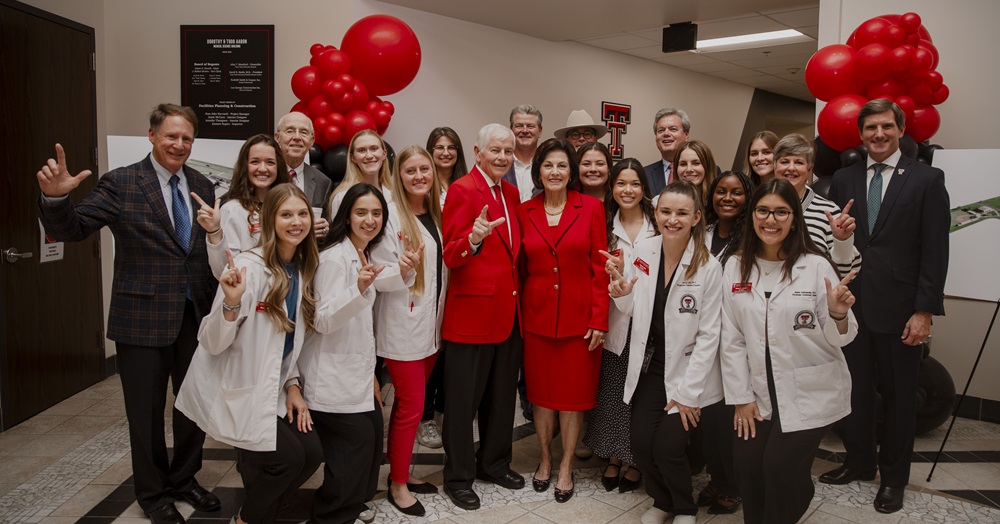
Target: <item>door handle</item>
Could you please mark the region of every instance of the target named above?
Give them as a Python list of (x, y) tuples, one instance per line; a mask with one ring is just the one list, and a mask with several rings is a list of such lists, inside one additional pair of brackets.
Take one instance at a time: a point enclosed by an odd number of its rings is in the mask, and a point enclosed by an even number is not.
[(30, 258), (33, 256), (33, 252), (20, 253), (17, 249), (12, 247), (2, 251), (3, 256), (6, 261), (10, 263), (14, 263), (23, 258)]

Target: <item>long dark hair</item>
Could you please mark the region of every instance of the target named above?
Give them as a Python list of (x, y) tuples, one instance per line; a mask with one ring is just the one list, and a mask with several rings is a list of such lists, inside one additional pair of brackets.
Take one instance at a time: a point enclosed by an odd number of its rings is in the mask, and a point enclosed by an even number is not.
[[(745, 168), (755, 186), (762, 183), (760, 176), (754, 169), (750, 161), (750, 152), (756, 139), (762, 140), (772, 152), (773, 156), (773, 151), (779, 139), (777, 135), (773, 132), (768, 130), (764, 130), (756, 133), (752, 136), (747, 144), (745, 159)], [(774, 160), (772, 157), (772, 171), (774, 168)]]
[[(784, 240), (780, 250), (785, 256), (782, 272), (784, 278), (791, 280), (791, 271), (800, 258), (806, 254), (814, 254), (822, 257), (829, 262), (829, 259), (824, 252), (817, 248), (809, 236), (804, 219), (801, 204), (794, 186), (785, 179), (773, 178), (757, 187), (747, 207), (747, 213), (752, 216), (753, 211), (766, 195), (776, 195), (783, 200), (793, 212), (791, 230)], [(756, 233), (752, 217), (746, 223), (740, 248), (740, 274), (741, 282), (749, 282), (753, 268), (757, 266), (757, 258), (762, 250), (762, 243)], [(831, 266), (836, 271), (836, 266), (830, 261)]]
[(618, 240), (614, 233), (614, 217), (620, 212), (620, 207), (613, 195), (615, 184), (623, 171), (630, 170), (636, 172), (642, 190), (642, 194), (639, 205), (642, 212), (659, 235), (659, 230), (655, 226), (656, 222), (653, 209), (651, 188), (643, 165), (636, 158), (630, 157), (624, 159), (613, 165), (609, 173), (604, 204), (606, 216), (606, 231), (608, 242), (608, 250), (616, 250)]
[(364, 195), (373, 194), (378, 199), (382, 208), (382, 224), (380, 230), (368, 244), (368, 250), (380, 241), (384, 234), (388, 223), (388, 216), (389, 212), (387, 202), (381, 192), (372, 185), (365, 183), (358, 183), (346, 190), (343, 200), (335, 216), (330, 222), (330, 231), (328, 237), (328, 245), (336, 244), (344, 241), (350, 232), (350, 216), (355, 202)]
[(233, 171), (228, 199), (235, 199), (239, 201), (243, 208), (250, 212), (258, 210), (259, 203), (256, 198), (255, 188), (250, 181), (248, 156), (253, 145), (263, 144), (275, 150), (277, 176), (269, 189), (283, 183), (287, 183), (291, 181), (283, 155), (279, 146), (272, 136), (264, 134), (259, 134), (251, 137), (245, 141), (240, 150)]
[(453, 142), (457, 149), (456, 154), (456, 160), (448, 181), (449, 184), (468, 173), (468, 170), (461, 141), (457, 133), (451, 127), (437, 127), (428, 135), (426, 150), (433, 155), (433, 149), (438, 139), (442, 137), (446, 137)]
[(714, 195), (720, 182), (727, 177), (735, 177), (740, 183), (744, 190), (745, 197), (744, 206), (735, 219), (730, 231), (730, 236), (726, 245), (719, 253), (717, 257), (723, 265), (739, 248), (744, 231), (745, 223), (750, 215), (748, 203), (754, 192), (752, 180), (740, 171), (725, 171), (712, 181), (709, 191), (709, 203), (705, 210), (706, 227), (717, 227), (720, 219), (714, 207)]

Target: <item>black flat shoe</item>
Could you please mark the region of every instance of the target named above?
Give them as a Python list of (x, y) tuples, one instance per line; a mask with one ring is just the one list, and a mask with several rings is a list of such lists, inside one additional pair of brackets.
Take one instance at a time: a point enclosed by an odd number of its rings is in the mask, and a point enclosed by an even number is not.
[(905, 487), (892, 487), (883, 485), (879, 488), (873, 504), (876, 511), (880, 513), (893, 513), (902, 509), (905, 490)]
[(532, 478), (532, 486), (535, 491), (540, 493), (545, 491), (549, 488), (551, 477), (551, 471), (549, 479), (539, 479), (535, 476), (540, 468), (540, 464), (536, 467), (536, 471)]
[[(414, 494), (434, 494), (438, 493), (438, 488), (430, 483), (413, 483), (407, 482), (406, 484), (409, 491)], [(387, 478), (387, 490), (391, 487), (392, 480)]]
[[(621, 466), (618, 464), (609, 463), (606, 468), (603, 475), (602, 474), (601, 482), (606, 491), (610, 492), (618, 488), (620, 482)], [(608, 470), (613, 467), (616, 468), (618, 474), (614, 476), (607, 476)]]
[(708, 513), (713, 515), (724, 514), (732, 514), (738, 511), (741, 505), (742, 500), (741, 497), (731, 497), (721, 494), (716, 497), (714, 502), (709, 506)]
[(570, 500), (574, 494), (575, 484), (575, 479), (573, 474), (571, 474), (571, 481), (573, 481), (574, 486), (567, 490), (562, 490), (558, 488), (554, 488), (554, 497), (557, 503), (564, 503)]
[(875, 468), (864, 470), (859, 470), (847, 467), (845, 464), (835, 469), (820, 475), (819, 481), (826, 484), (835, 485), (842, 485), (847, 484), (856, 480), (869, 481), (874, 480), (877, 472)]
[[(639, 487), (642, 479), (640, 472), (640, 478), (636, 480), (629, 479), (625, 474), (622, 475), (619, 482), (619, 493), (623, 493), (622, 494), (634, 491)], [(637, 472), (638, 469), (633, 467), (626, 469), (626, 472), (631, 469), (636, 469)]]
[(390, 504), (402, 513), (406, 515), (419, 517), (424, 516), (426, 512), (425, 509), (419, 500), (416, 500), (415, 503), (405, 508), (398, 505), (393, 496), (391, 490), (386, 491), (386, 497)]

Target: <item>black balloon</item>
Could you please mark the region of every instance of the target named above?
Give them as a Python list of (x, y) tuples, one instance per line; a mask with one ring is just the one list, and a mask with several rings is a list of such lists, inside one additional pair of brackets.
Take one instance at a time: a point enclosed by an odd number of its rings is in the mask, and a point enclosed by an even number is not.
[(325, 168), (325, 174), (333, 181), (334, 187), (343, 180), (346, 170), (348, 158), (348, 146), (341, 144), (327, 150), (323, 157), (323, 164)]
[(932, 144), (926, 141), (918, 145), (919, 152), (918, 153), (918, 160), (920, 160), (927, 164), (932, 164), (935, 150), (943, 149), (943, 147), (937, 144)]
[(916, 421), (915, 434), (919, 435), (935, 429), (943, 424), (951, 416), (956, 398), (955, 385), (948, 371), (942, 364), (932, 357), (928, 357), (921, 362), (918, 378), (918, 391), (916, 411)]
[(831, 176), (824, 176), (816, 179), (814, 183), (810, 186), (816, 193), (825, 198), (827, 197), (833, 177)]
[(390, 169), (393, 169), (394, 164), (395, 160), (395, 153), (391, 145), (383, 139), (383, 142), (385, 146), (387, 154), (386, 155), (386, 160)]
[(309, 156), (309, 164), (315, 166), (321, 170), (322, 170), (323, 156), (324, 154), (322, 148), (318, 144), (314, 144), (310, 149), (308, 154)]
[(824, 143), (821, 137), (817, 136), (815, 139), (816, 152), (814, 166), (814, 172), (817, 176), (822, 177), (831, 175), (841, 167), (841, 161), (840, 152), (833, 149)]
[(862, 159), (866, 160), (868, 156), (868, 153), (867, 148), (863, 143), (855, 148), (859, 153), (860, 154)]
[(918, 146), (916, 141), (909, 134), (904, 134), (900, 140), (899, 144), (899, 148), (902, 154), (912, 159), (918, 159)]
[(857, 150), (852, 148), (853, 149), (848, 149), (842, 152), (840, 156), (840, 159), (842, 167), (847, 167), (861, 161), (863, 157), (861, 155)]

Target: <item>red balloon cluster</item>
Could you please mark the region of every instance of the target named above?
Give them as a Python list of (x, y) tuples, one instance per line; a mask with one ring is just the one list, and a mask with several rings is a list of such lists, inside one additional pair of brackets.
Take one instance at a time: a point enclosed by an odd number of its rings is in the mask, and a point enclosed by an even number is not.
[(343, 143), (347, 145), (356, 133), (367, 128), (383, 134), (388, 127), (394, 112), (393, 104), (378, 97), (395, 93), (407, 86), (415, 77), (420, 65), (420, 46), (412, 29), (401, 20), (387, 15), (374, 15), (364, 18), (352, 25), (345, 34), (339, 50), (335, 46), (316, 43), (310, 47), (310, 64), (300, 68), (291, 76), (292, 91), (299, 100), (290, 110), (305, 113), (313, 120), (317, 144), (325, 150)]
[(902, 15), (888, 14), (868, 20), (859, 25), (844, 44), (829, 45), (817, 51), (807, 64), (805, 72), (806, 84), (815, 97), (828, 103), (820, 113), (817, 124), (818, 132), (823, 141), (833, 149), (841, 151), (859, 146), (861, 141), (857, 127), (857, 116), (863, 104), (870, 100), (884, 98), (893, 100), (906, 113), (906, 132), (917, 142), (923, 142), (935, 134), (940, 126), (940, 116), (935, 106), (945, 101), (951, 93), (936, 69), (940, 56), (918, 14), (910, 12)]

